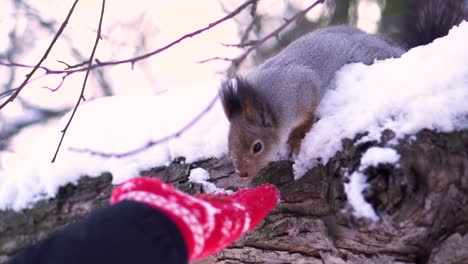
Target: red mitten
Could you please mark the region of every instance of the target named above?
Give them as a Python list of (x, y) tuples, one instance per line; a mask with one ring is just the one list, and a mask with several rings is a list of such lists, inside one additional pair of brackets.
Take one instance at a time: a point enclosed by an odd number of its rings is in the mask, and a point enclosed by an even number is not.
[(112, 193), (111, 204), (126, 200), (141, 202), (165, 212), (177, 225), (182, 233), (188, 248), (190, 260), (196, 260), (210, 255), (228, 246), (246, 232), (254, 228), (270, 211), (278, 203), (279, 195), (277, 188), (272, 185), (265, 185), (255, 188), (240, 190), (232, 195), (224, 195), (204, 194), (196, 196), (191, 196), (177, 190), (171, 186), (158, 179), (141, 177), (132, 179), (118, 186)]

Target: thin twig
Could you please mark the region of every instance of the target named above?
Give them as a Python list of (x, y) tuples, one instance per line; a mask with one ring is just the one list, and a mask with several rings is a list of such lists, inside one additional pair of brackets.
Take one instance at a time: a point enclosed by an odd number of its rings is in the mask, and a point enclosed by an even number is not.
[(7, 96), (12, 93), (16, 91), (18, 88), (12, 88), (14, 89), (10, 89), (5, 91), (1, 93), (0, 94), (0, 99)]
[(57, 62), (58, 62), (65, 65), (66, 66), (65, 70), (67, 70), (83, 66), (89, 64), (89, 61), (85, 61), (81, 63), (75, 65), (71, 65), (61, 60), (57, 60)]
[(21, 91), (26, 85), (30, 79), (45, 60), (52, 49), (55, 43), (60, 36), (63, 32), (79, 0), (75, 0), (75, 1), (70, 9), (66, 18), (57, 32), (54, 37), (51, 43), (42, 57), (29, 74), (27, 74), (25, 79), (23, 82), (9, 98), (4, 102), (0, 105), (0, 109), (1, 109), (7, 104), (15, 99)]
[(219, 43), (223, 46), (226, 47), (230, 47), (243, 48), (254, 45), (259, 41), (257, 40), (246, 40), (246, 41), (238, 43), (239, 44), (233, 44)]
[(284, 20), (286, 21), (276, 29), (266, 36), (259, 40), (242, 54), (240, 56), (233, 60), (231, 65), (228, 70), (228, 76), (230, 77), (234, 76), (235, 73), (239, 67), (251, 52), (271, 38), (274, 37), (279, 37), (279, 33), (285, 29), (289, 25), (293, 22), (297, 20), (301, 19), (312, 9), (319, 4), (324, 2), (326, 0), (316, 0), (313, 4), (301, 11), (297, 13), (292, 17)]
[(230, 58), (224, 57), (220, 57), (216, 56), (218, 57), (214, 57), (198, 61), (196, 62), (201, 64), (216, 60), (217, 61), (232, 61), (232, 59)]
[(280, 33), (288, 26), (293, 22), (303, 18), (309, 11), (319, 4), (324, 2), (326, 0), (317, 0), (311, 5), (295, 14), (294, 16), (288, 19), (284, 19), (284, 23), (277, 28), (273, 31), (264, 37), (258, 40), (253, 40), (247, 41), (247, 39), (244, 43), (236, 44), (225, 44), (223, 45), (242, 47), (249, 46), (249, 48), (243, 53), (237, 57), (232, 59), (229, 59), (221, 57), (216, 57), (207, 59), (200, 62), (206, 62), (218, 60), (222, 60), (224, 61), (229, 60), (232, 62), (227, 72), (228, 77), (234, 76), (236, 72), (239, 67), (252, 51), (253, 51), (268, 40), (274, 37), (278, 38)]
[(99, 23), (95, 41), (93, 49), (90, 56), (88, 65), (80, 95), (75, 106), (71, 115), (66, 125), (62, 131), (61, 130), (62, 135), (53, 158), (51, 162), (55, 162), (57, 156), (61, 145), (68, 129), (78, 108), (81, 101), (85, 100), (84, 95), (84, 93), (88, 77), (91, 70), (92, 62), (94, 58), (95, 52), (100, 39), (101, 39), (101, 32), (103, 19), (104, 15), (105, 5), (105, 0), (102, 0), (102, 8)]
[[(33, 17), (37, 24), (41, 27), (50, 32), (54, 35), (57, 30), (55, 26), (56, 22), (52, 22), (44, 21), (44, 19), (38, 15), (36, 11), (33, 8), (23, 1), (20, 1), (27, 15)], [(74, 56), (79, 61), (83, 61), (83, 63), (81, 64), (72, 65), (64, 61), (57, 61), (67, 66), (69, 68), (63, 68), (66, 70), (72, 69), (74, 67), (85, 66), (88, 62), (86, 57), (85, 59), (78, 48), (74, 47), (74, 42), (70, 38), (65, 35), (61, 37), (70, 45), (70, 50)], [(98, 69), (94, 72), (97, 82), (100, 84), (102, 92), (104, 96), (109, 96), (113, 95), (113, 93), (109, 83), (106, 79), (103, 69)], [(44, 87), (52, 91), (56, 91), (61, 87), (65, 80), (68, 75), (63, 75), (61, 83), (54, 88)], [(29, 81), (32, 82), (32, 80)]]
[(258, 1), (260, 0), (257, 0), (252, 6), (250, 12), (252, 18), (251, 21), (245, 30), (243, 35), (242, 35), (239, 43), (242, 45), (243, 44), (249, 40), (250, 33), (251, 33), (255, 26), (258, 20), (257, 7), (258, 9)]
[(210, 102), (204, 110), (197, 115), (197, 116), (184, 126), (174, 133), (156, 140), (147, 142), (145, 145), (130, 151), (123, 153), (113, 153), (96, 151), (96, 150), (78, 148), (74, 147), (69, 147), (68, 150), (73, 152), (90, 154), (90, 155), (103, 157), (108, 158), (121, 158), (137, 154), (146, 150), (149, 148), (167, 141), (171, 139), (176, 138), (182, 135), (185, 131), (189, 129), (199, 121), (206, 113), (210, 111), (215, 104), (218, 98), (217, 94)]

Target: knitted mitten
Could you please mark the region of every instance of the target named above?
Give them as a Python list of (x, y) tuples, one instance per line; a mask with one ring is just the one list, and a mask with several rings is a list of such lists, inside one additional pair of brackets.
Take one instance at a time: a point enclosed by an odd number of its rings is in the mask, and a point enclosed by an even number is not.
[(187, 246), (190, 260), (196, 260), (210, 255), (228, 246), (246, 232), (254, 228), (270, 211), (276, 204), (279, 198), (278, 190), (273, 185), (264, 185), (256, 188), (242, 189), (232, 195), (220, 194), (204, 194), (196, 196), (191, 196), (177, 190), (159, 179), (138, 177), (130, 180), (117, 187), (112, 193), (111, 204), (126, 200), (141, 202), (164, 212), (174, 221), (181, 231)]

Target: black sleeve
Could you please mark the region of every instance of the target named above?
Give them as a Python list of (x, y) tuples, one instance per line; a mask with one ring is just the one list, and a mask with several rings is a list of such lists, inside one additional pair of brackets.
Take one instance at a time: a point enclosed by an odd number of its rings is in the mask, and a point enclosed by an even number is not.
[(181, 233), (173, 221), (163, 213), (143, 204), (134, 202), (122, 202), (112, 206), (99, 209), (93, 212), (87, 217), (78, 222), (68, 226), (35, 245), (20, 251), (9, 263), (16, 264), (31, 263), (40, 264), (44, 263), (53, 264), (97, 263), (101, 264), (110, 263), (114, 264), (135, 263), (144, 264), (148, 263), (155, 264), (183, 264), (188, 263), (188, 255), (186, 246)]

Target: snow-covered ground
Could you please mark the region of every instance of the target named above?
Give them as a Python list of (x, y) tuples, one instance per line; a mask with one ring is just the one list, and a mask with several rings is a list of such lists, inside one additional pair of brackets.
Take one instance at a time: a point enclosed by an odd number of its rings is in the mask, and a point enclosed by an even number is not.
[[(203, 110), (216, 94), (216, 84), (205, 84), (181, 90), (170, 90), (157, 96), (137, 97), (115, 97), (99, 99), (81, 106), (71, 126), (56, 163), (49, 164), (67, 117), (58, 126), (52, 127), (42, 136), (37, 136), (38, 144), (24, 151), (11, 154), (13, 159), (21, 161), (21, 166), (7, 167), (0, 174), (0, 209), (7, 208), (22, 209), (41, 197), (52, 197), (60, 185), (77, 180), (82, 175), (97, 176), (106, 171), (113, 173), (115, 184), (135, 176), (141, 170), (166, 164), (176, 157), (185, 156), (188, 162), (210, 157), (219, 157), (227, 153), (227, 137), (228, 125), (219, 102), (193, 127), (180, 136), (132, 156), (121, 158), (106, 158), (95, 155), (74, 152), (69, 148), (90, 149), (101, 152), (117, 154), (139, 148), (151, 140), (156, 140), (172, 133), (184, 126)], [(397, 140), (406, 134), (413, 134), (424, 128), (449, 131), (468, 127), (468, 23), (464, 22), (446, 37), (426, 46), (413, 49), (400, 58), (377, 62), (371, 66), (356, 64), (346, 66), (338, 72), (335, 82), (336, 88), (325, 97), (319, 109), (320, 119), (306, 136), (294, 166), (296, 178), (315, 165), (319, 159), (324, 163), (339, 150), (342, 138), (352, 138), (358, 133), (369, 131), (368, 136), (360, 141), (378, 139), (385, 128), (395, 131)], [(350, 184), (346, 190), (357, 215), (376, 219), (360, 194), (365, 186), (365, 176), (361, 170), (350, 175)], [(398, 163), (398, 154), (387, 148), (370, 150), (363, 158), (362, 164)], [(194, 180), (207, 178), (201, 170), (192, 173)]]

